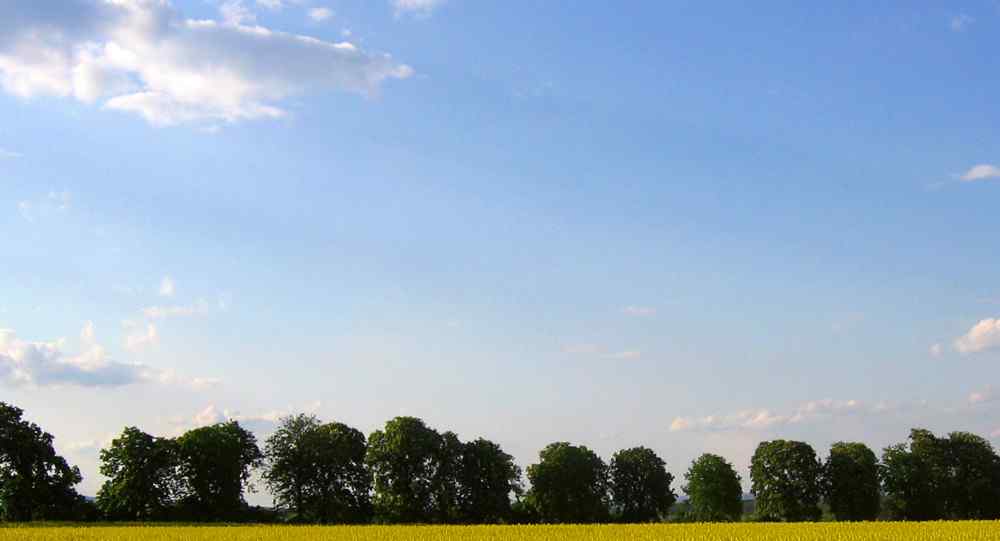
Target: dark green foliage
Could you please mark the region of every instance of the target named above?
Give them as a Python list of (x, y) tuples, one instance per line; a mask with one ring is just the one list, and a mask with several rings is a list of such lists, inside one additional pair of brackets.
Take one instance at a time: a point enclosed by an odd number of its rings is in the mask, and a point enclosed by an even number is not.
[(976, 435), (965, 432), (952, 432), (945, 441), (948, 479), (946, 510), (948, 518), (990, 520), (1000, 519), (1000, 459), (988, 441)]
[(267, 439), (265, 452), (266, 462), (264, 478), (280, 509), (291, 510), (293, 521), (328, 523), (363, 523), (371, 519), (371, 478), (364, 464), (366, 449), (365, 437), (361, 432), (341, 423), (321, 424), (315, 416), (301, 414), (282, 419), (276, 431)]
[(703, 454), (693, 462), (685, 476), (686, 484), (682, 489), (689, 497), (689, 505), (688, 518), (693, 521), (704, 522), (738, 521), (742, 513), (742, 490), (740, 477), (729, 462), (720, 456), (712, 454)]
[(989, 518), (1000, 518), (1000, 461), (989, 442), (977, 436), (962, 432), (951, 433), (947, 438), (939, 438), (927, 430), (915, 429), (911, 431), (909, 445), (900, 444), (884, 449), (881, 471), (882, 482), (886, 497), (887, 510), (892, 518), (904, 520), (923, 520)]
[(370, 436), (366, 459), (374, 480), (374, 507), (376, 520), (385, 523), (432, 523), (439, 508), (435, 490), (447, 484), (438, 474), (442, 446), (440, 434), (425, 425), (422, 420), (412, 417), (397, 417), (387, 422), (384, 430), (377, 430)]
[(111, 446), (100, 453), (100, 473), (109, 479), (102, 486), (97, 497), (97, 506), (109, 519), (142, 521), (163, 519), (173, 503), (179, 489), (177, 468), (178, 460), (177, 445), (173, 440), (151, 436), (134, 427), (127, 427), (119, 437), (113, 440)]
[(667, 471), (665, 462), (652, 450), (644, 447), (636, 447), (616, 452), (609, 465), (609, 483), (612, 500), (612, 506), (617, 520), (630, 523), (658, 521), (665, 517), (676, 500), (676, 496), (670, 486), (674, 477)]
[(826, 499), (834, 516), (840, 521), (871, 521), (878, 517), (880, 509), (880, 492), (878, 459), (872, 450), (862, 443), (852, 443), (838, 442), (833, 444), (824, 469)]
[(608, 498), (608, 475), (607, 466), (594, 452), (583, 446), (575, 446), (565, 442), (557, 442), (549, 445), (539, 453), (540, 463), (528, 466), (527, 475), (531, 483), (530, 497), (541, 521), (547, 523), (585, 523), (604, 522), (609, 519)]
[(475, 524), (510, 522), (514, 520), (511, 499), (512, 494), (521, 494), (521, 469), (515, 464), (512, 456), (504, 452), (498, 444), (481, 438), (463, 445), (459, 477), (459, 498), (462, 522)]
[(35, 424), (22, 419), (23, 410), (13, 406), (0, 402), (0, 518), (7, 521), (52, 520), (75, 520), (83, 506), (82, 499), (73, 488), (82, 480), (78, 468), (69, 466), (64, 458), (56, 454), (53, 445), (53, 437)]
[(240, 516), (245, 506), (244, 489), (248, 484), (252, 470), (259, 465), (262, 456), (254, 435), (240, 426), (235, 420), (189, 431), (176, 440), (179, 459), (179, 484), (184, 515), (194, 520), (233, 520)]
[(819, 505), (822, 489), (821, 482), (823, 469), (812, 447), (803, 442), (784, 440), (779, 440), (759, 443), (751, 462), (751, 486), (756, 499), (757, 514), (760, 520), (770, 521), (777, 520), (792, 522), (797, 521), (817, 521), (822, 515)]

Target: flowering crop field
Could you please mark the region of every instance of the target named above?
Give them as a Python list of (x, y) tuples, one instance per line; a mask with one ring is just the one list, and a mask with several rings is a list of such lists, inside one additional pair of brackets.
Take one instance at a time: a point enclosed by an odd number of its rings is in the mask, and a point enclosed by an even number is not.
[(729, 524), (703, 524), (564, 526), (368, 526), (358, 527), (336, 526), (162, 526), (12, 527), (0, 528), (0, 541), (126, 541), (255, 541), (259, 540), (298, 541), (326, 540), (333, 541), (478, 541), (568, 541), (583, 540), (606, 541), (692, 541), (699, 540), (714, 541), (893, 541), (897, 540), (918, 541), (953, 540), (974, 541), (1000, 541), (1000, 522), (960, 522), (884, 523)]

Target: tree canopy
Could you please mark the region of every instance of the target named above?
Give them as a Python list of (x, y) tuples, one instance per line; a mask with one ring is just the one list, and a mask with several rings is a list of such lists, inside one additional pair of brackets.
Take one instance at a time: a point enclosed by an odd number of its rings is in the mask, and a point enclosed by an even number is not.
[(740, 477), (731, 464), (719, 455), (705, 453), (695, 460), (685, 475), (686, 485), (681, 489), (689, 496), (690, 520), (705, 522), (738, 521), (742, 513), (742, 490)]
[(665, 462), (651, 449), (644, 447), (636, 447), (619, 451), (613, 456), (609, 466), (609, 483), (613, 509), (617, 520), (624, 522), (650, 522), (657, 521), (665, 517), (676, 500), (676, 496), (670, 486), (674, 476), (667, 471)]
[(545, 447), (539, 454), (540, 462), (527, 467), (527, 475), (531, 484), (529, 498), (535, 507), (542, 522), (555, 523), (590, 523), (608, 521), (608, 468), (598, 455), (584, 446), (578, 446), (565, 442), (556, 442)]
[(71, 519), (82, 500), (73, 487), (83, 480), (78, 468), (70, 466), (64, 458), (56, 453), (53, 446), (53, 436), (35, 424), (23, 419), (23, 410), (0, 401), (0, 519), (12, 521)]
[(803, 442), (778, 439), (760, 443), (751, 460), (751, 481), (752, 491), (756, 498), (756, 506), (758, 517), (763, 520), (802, 521), (816, 521), (822, 516), (819, 504), (822, 493), (821, 487), (822, 467), (812, 447)]
[(838, 442), (833, 444), (824, 468), (825, 480), (824, 486), (826, 498), (831, 511), (838, 520), (847, 521), (874, 521), (879, 515), (881, 498), (877, 457), (869, 447), (862, 443), (852, 443)]
[(97, 506), (108, 518), (140, 521), (165, 518), (179, 491), (177, 480), (178, 455), (176, 443), (170, 439), (154, 437), (134, 427), (127, 427), (120, 436), (114, 439), (109, 447), (100, 451), (100, 473), (109, 479), (103, 483), (97, 497)]
[(201, 520), (214, 519), (227, 519), (238, 516), (245, 506), (244, 491), (248, 485), (252, 470), (260, 464), (262, 456), (254, 435), (234, 420), (188, 431), (176, 440), (179, 460), (179, 479), (183, 505), (190, 517)]
[(266, 441), (264, 456), (266, 460), (264, 478), (279, 508), (292, 511), (294, 521), (329, 523), (364, 523), (371, 519), (371, 477), (364, 463), (367, 446), (364, 435), (359, 431), (341, 423), (322, 424), (315, 416), (301, 414), (281, 419), (276, 430)]

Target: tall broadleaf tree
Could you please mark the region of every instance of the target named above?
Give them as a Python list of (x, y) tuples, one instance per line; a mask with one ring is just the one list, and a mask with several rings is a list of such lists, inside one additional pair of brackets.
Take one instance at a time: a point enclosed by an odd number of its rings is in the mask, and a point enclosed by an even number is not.
[(548, 523), (585, 523), (606, 522), (609, 518), (608, 477), (607, 466), (598, 455), (586, 447), (573, 445), (567, 442), (555, 442), (544, 448), (539, 454), (539, 463), (528, 466), (527, 473), (531, 486), (528, 498), (533, 504), (541, 521)]
[(609, 476), (612, 507), (618, 521), (632, 523), (658, 521), (665, 517), (676, 500), (676, 496), (670, 486), (674, 477), (667, 471), (665, 462), (652, 450), (645, 447), (636, 447), (619, 451), (613, 456), (609, 466)]
[(822, 493), (822, 465), (816, 456), (814, 449), (806, 443), (779, 439), (760, 443), (751, 460), (751, 479), (752, 491), (756, 497), (757, 515), (761, 520), (800, 521), (816, 521), (822, 516), (819, 504)]
[(254, 435), (234, 420), (191, 430), (176, 439), (179, 462), (179, 479), (183, 505), (190, 518), (198, 520), (231, 520), (239, 517), (245, 507), (244, 490), (248, 488), (251, 473), (260, 463), (262, 456)]
[(52, 435), (44, 431), (36, 424), (23, 419), (23, 410), (14, 406), (0, 402), (0, 518), (6, 521), (55, 520), (72, 519), (82, 504), (82, 499), (73, 488), (83, 480), (78, 468), (70, 466), (66, 460), (55, 452)]
[(878, 460), (873, 451), (863, 443), (838, 442), (833, 444), (824, 467), (826, 501), (837, 520), (846, 521), (873, 521), (879, 516), (881, 494), (880, 490)]
[(689, 497), (688, 503), (689, 507), (688, 516), (690, 520), (701, 522), (727, 522), (740, 520), (742, 513), (742, 493), (741, 478), (730, 463), (718, 455), (706, 453), (694, 460), (685, 475), (686, 484), (681, 488)]
[(433, 523), (438, 515), (436, 491), (442, 486), (442, 479), (437, 475), (441, 453), (442, 439), (439, 433), (425, 424), (420, 418), (402, 416), (388, 421), (382, 430), (377, 430), (370, 435), (365, 462), (373, 475), (374, 487), (374, 508), (376, 521), (384, 523)]
[(512, 456), (504, 452), (498, 444), (482, 438), (463, 444), (459, 482), (461, 517), (463, 522), (477, 524), (509, 522), (512, 517), (511, 495), (521, 495), (521, 470), (515, 463)]
[(100, 473), (109, 479), (103, 483), (97, 497), (97, 506), (108, 518), (139, 521), (162, 519), (174, 503), (179, 490), (178, 481), (178, 456), (176, 443), (170, 439), (154, 437), (134, 427), (127, 427), (120, 436), (114, 439), (109, 447), (100, 452)]
[(314, 416), (301, 414), (283, 418), (274, 433), (267, 439), (264, 453), (266, 464), (263, 476), (279, 508), (292, 511), (294, 521), (329, 523), (363, 523), (371, 519), (371, 477), (364, 463), (366, 448), (365, 437), (361, 432), (342, 423), (323, 424)]

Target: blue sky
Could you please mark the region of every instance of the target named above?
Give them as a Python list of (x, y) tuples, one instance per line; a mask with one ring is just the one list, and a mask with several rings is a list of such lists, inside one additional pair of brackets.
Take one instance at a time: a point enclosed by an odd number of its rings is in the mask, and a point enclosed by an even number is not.
[(587, 444), (605, 455), (637, 443), (653, 447), (679, 476), (701, 451), (721, 452), (744, 471), (756, 442), (776, 437), (805, 439), (823, 453), (833, 440), (862, 440), (877, 448), (904, 439), (910, 426), (973, 431), (1000, 441), (1000, 300), (997, 209), (1000, 192), (1000, 71), (994, 50), (1000, 10), (996, 3), (814, 6), (797, 3), (737, 4), (379, 0), (74, 0), (62, 3), (15, 0), (0, 9), (0, 329), (0, 400), (16, 403), (56, 436), (59, 449), (84, 469), (88, 494), (98, 488), (97, 450), (128, 424), (165, 436), (229, 417), (244, 421), (264, 438), (279, 415), (305, 410), (371, 431), (396, 414), (418, 415), (439, 428), (495, 439), (527, 466), (545, 444), (561, 439)]

